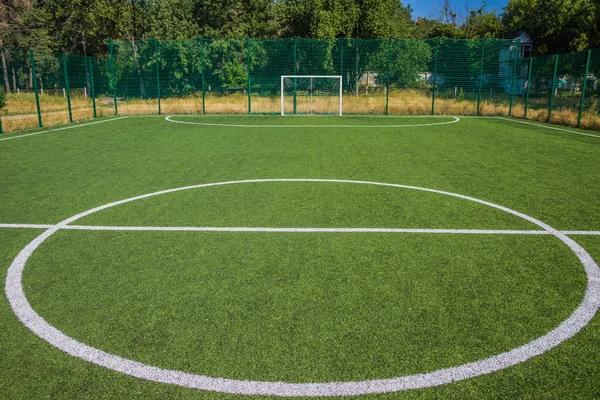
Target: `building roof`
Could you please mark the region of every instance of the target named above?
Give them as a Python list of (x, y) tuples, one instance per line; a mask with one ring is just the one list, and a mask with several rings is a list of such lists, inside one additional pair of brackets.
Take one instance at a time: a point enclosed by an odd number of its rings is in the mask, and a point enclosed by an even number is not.
[(529, 35), (525, 32), (523, 31), (519, 31), (510, 36), (511, 39), (520, 39), (521, 44), (533, 44), (533, 42)]

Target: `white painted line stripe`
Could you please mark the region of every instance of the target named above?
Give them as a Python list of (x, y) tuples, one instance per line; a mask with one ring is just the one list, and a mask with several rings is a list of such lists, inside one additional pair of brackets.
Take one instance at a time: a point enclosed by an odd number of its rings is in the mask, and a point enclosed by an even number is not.
[(64, 225), (60, 229), (75, 230), (108, 231), (191, 231), (214, 232), (263, 232), (286, 233), (423, 233), (446, 234), (492, 234), (527, 235), (546, 235), (551, 233), (544, 230), (488, 230), (466, 229), (430, 229), (408, 228), (304, 228), (300, 227), (292, 228), (252, 227), (188, 227), (150, 226), (146, 227), (140, 226), (106, 226), (72, 225)]
[[(544, 230), (514, 230), (482, 229), (458, 229), (416, 228), (346, 228), (294, 227), (287, 228), (279, 227), (195, 227), (169, 226), (111, 226), (89, 225), (66, 225), (58, 227), (61, 229), (73, 230), (108, 231), (189, 231), (212, 232), (257, 232), (302, 233), (421, 233), (444, 234), (478, 234), (501, 235), (547, 235), (551, 233)], [(27, 229), (51, 229), (58, 225), (44, 224), (12, 224), (0, 223), (0, 228)], [(558, 231), (566, 235), (581, 235), (600, 236), (600, 231), (589, 231), (578, 230), (574, 231)]]
[(456, 123), (460, 121), (459, 117), (450, 116), (447, 118), (454, 118), (454, 121), (441, 122), (422, 124), (387, 125), (339, 125), (335, 124), (319, 125), (288, 125), (270, 124), (266, 125), (250, 124), (227, 124), (181, 121), (171, 119), (172, 116), (168, 116), (164, 119), (170, 122), (182, 124), (208, 126), (236, 127), (255, 128), (389, 128), (412, 127), (432, 126), (439, 125), (444, 125)]
[(129, 116), (124, 116), (122, 117), (112, 118), (110, 119), (88, 123), (75, 125), (59, 128), (48, 130), (21, 135), (3, 138), (0, 138), (0, 141), (9, 140), (26, 137), (36, 135), (59, 131), (64, 130), (77, 128), (85, 126), (93, 125), (108, 122), (110, 122), (126, 118)]
[(556, 127), (545, 124), (540, 124), (524, 121), (511, 118), (499, 117), (495, 118), (506, 121), (524, 124), (533, 126), (541, 128), (545, 128), (550, 129), (566, 132), (587, 136), (591, 137), (600, 138), (600, 135), (596, 135), (577, 131), (561, 128)]
[(0, 224), (0, 228), (4, 228), (35, 229), (49, 229), (54, 227), (56, 225), (38, 224)]
[(563, 234), (570, 235), (588, 235), (595, 236), (600, 235), (600, 231), (562, 231)]

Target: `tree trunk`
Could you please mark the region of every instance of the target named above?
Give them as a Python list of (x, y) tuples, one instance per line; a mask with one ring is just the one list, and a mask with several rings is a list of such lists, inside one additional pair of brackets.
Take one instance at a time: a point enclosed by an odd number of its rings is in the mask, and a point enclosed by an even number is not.
[(86, 78), (86, 93), (91, 93), (91, 85), (90, 78), (89, 63), (87, 57), (87, 46), (85, 36), (82, 38), (82, 42), (84, 57), (84, 66)]
[(356, 58), (355, 63), (356, 71), (355, 69), (356, 79), (355, 96), (359, 97), (359, 89), (361, 77), (359, 74), (359, 53), (358, 44), (356, 44)]
[(14, 65), (12, 68), (13, 86), (13, 90), (14, 92), (18, 92), (17, 85), (16, 75)]
[(10, 93), (10, 87), (8, 75), (8, 70), (6, 62), (5, 52), (5, 48), (0, 48), (0, 56), (2, 63), (2, 67), (4, 80), (4, 84), (6, 93)]
[(132, 38), (130, 41), (133, 53), (133, 59), (137, 74), (139, 79), (140, 85), (140, 93), (142, 98), (146, 98), (146, 93), (144, 80), (142, 74), (142, 72), (138, 58), (138, 51), (136, 43), (135, 45), (135, 40)]

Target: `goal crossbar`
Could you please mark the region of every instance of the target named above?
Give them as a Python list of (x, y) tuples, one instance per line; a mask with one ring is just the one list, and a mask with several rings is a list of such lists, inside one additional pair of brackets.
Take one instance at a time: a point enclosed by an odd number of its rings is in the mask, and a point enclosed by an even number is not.
[(285, 79), (334, 79), (339, 81), (339, 115), (342, 116), (342, 76), (332, 75), (281, 75), (281, 115), (284, 116), (285, 114), (285, 96), (284, 83)]

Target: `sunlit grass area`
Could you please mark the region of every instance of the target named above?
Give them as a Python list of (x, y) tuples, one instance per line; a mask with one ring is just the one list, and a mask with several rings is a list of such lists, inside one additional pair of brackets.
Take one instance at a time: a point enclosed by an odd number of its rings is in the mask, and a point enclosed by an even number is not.
[[(42, 319), (74, 340), (116, 356), (165, 369), (218, 378), (296, 383), (351, 382), (426, 373), (488, 358), (526, 344), (555, 329), (578, 308), (589, 284), (583, 265), (567, 245), (535, 223), (475, 199), (505, 207), (549, 224), (558, 231), (585, 231), (570, 236), (596, 260), (600, 259), (600, 168), (600, 138), (494, 118), (347, 116), (208, 116), (180, 115), (167, 119), (157, 116), (106, 118), (45, 133), (42, 129), (4, 135), (0, 144), (0, 277), (3, 283), (18, 253), (49, 227), (86, 210), (143, 195), (180, 188), (186, 189), (140, 198), (86, 215), (53, 233), (30, 255), (21, 282), (27, 300)], [(206, 391), (136, 378), (69, 355), (34, 334), (16, 317), (7, 296), (0, 301), (0, 398), (133, 398), (270, 399), (275, 397)], [(598, 396), (600, 319), (597, 315), (580, 332), (541, 355), (500, 371), (435, 387), (383, 394), (357, 395), (356, 399), (594, 398)], [(164, 113), (174, 113), (178, 102), (162, 99)], [(252, 106), (268, 108), (270, 98), (255, 97)], [(221, 97), (206, 98), (214, 108)], [(144, 106), (149, 109), (158, 105), (149, 99)], [(243, 109), (244, 95), (235, 95)]]

